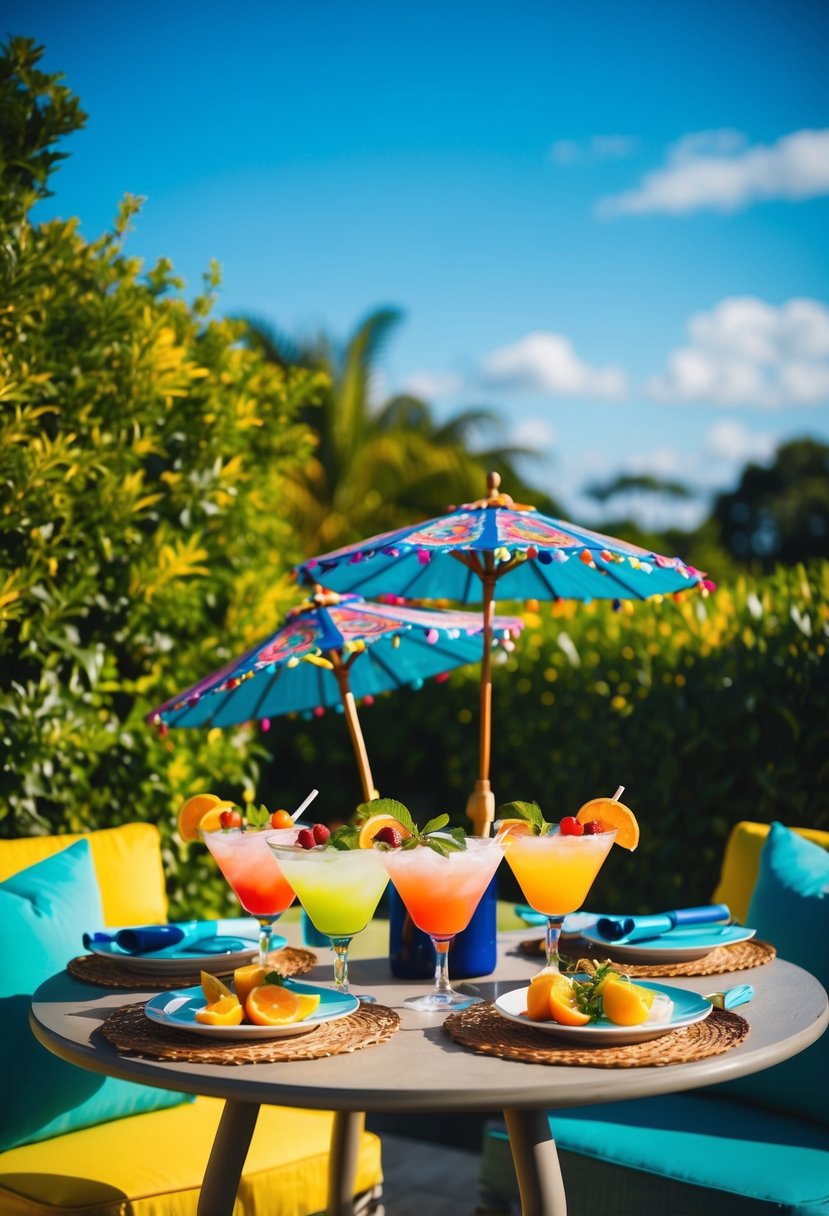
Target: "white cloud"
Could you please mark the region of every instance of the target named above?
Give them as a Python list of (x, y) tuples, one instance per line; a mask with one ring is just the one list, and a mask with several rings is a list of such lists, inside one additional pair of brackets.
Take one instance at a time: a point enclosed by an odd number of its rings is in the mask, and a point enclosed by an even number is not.
[(561, 166), (567, 166), (578, 163), (592, 163), (609, 160), (616, 161), (628, 158), (638, 150), (639, 141), (635, 136), (615, 135), (596, 135), (582, 142), (570, 139), (559, 139), (550, 146), (550, 156), (553, 162)]
[(680, 215), (706, 208), (732, 212), (756, 202), (778, 200), (797, 201), (829, 194), (829, 129), (803, 129), (784, 136), (771, 145), (749, 145), (744, 135), (733, 130), (693, 133), (684, 137), (668, 151), (667, 164), (645, 175), (636, 189), (600, 200), (596, 213), (605, 218), (626, 214), (662, 213)]
[(529, 417), (520, 420), (512, 429), (509, 441), (511, 445), (528, 448), (537, 453), (551, 449), (556, 440), (556, 433), (553, 427), (544, 419), (537, 417)]
[(428, 401), (434, 398), (452, 396), (458, 393), (462, 386), (461, 377), (456, 374), (424, 371), (414, 373), (407, 378), (402, 388), (403, 392)]
[(813, 299), (790, 299), (778, 308), (754, 297), (730, 297), (719, 302), (710, 312), (693, 315), (688, 325), (689, 343), (670, 354), (664, 373), (651, 377), (646, 385), (650, 397), (667, 402), (697, 402), (732, 407), (774, 409), (789, 406), (814, 406), (829, 402), (829, 307)]
[(765, 462), (772, 457), (777, 446), (774, 437), (767, 433), (753, 433), (736, 420), (722, 420), (711, 427), (705, 437), (703, 447), (704, 456), (713, 460), (741, 466), (749, 462)]
[(492, 388), (539, 393), (552, 396), (570, 396), (615, 399), (625, 395), (627, 386), (625, 372), (619, 367), (593, 368), (578, 357), (569, 339), (560, 334), (535, 331), (511, 345), (500, 348), (484, 358), (482, 368), (486, 384)]

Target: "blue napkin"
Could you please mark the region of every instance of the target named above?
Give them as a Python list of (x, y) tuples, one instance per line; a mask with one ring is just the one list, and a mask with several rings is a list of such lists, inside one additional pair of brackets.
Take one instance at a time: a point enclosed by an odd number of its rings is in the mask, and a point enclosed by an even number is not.
[(180, 953), (207, 954), (241, 950), (258, 942), (260, 929), (257, 921), (252, 918), (241, 919), (182, 922), (178, 924), (139, 926), (110, 932), (102, 931), (83, 934), (83, 944), (86, 949), (113, 942), (122, 951), (131, 955), (141, 955), (180, 945)]
[(679, 926), (697, 925), (702, 926), (714, 926), (721, 923), (729, 923), (731, 918), (730, 910), (726, 905), (720, 904), (683, 909), (650, 915), (619, 917), (600, 917), (596, 922), (595, 933), (609, 943), (626, 944), (657, 938)]

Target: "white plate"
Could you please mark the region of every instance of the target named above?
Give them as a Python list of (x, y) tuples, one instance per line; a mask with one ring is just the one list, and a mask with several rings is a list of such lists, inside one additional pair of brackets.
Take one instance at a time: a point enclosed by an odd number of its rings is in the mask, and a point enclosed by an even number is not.
[(145, 1004), (145, 1015), (151, 1020), (167, 1028), (220, 1039), (245, 1040), (281, 1038), (309, 1033), (321, 1025), (348, 1016), (359, 1007), (359, 1000), (349, 994), (343, 994), (332, 988), (287, 979), (284, 986), (298, 993), (320, 994), (321, 1000), (316, 1012), (303, 1021), (283, 1026), (261, 1026), (250, 1024), (231, 1026), (209, 1026), (196, 1021), (195, 1012), (207, 1003), (200, 986), (158, 994)]
[(640, 983), (633, 981), (640, 987), (663, 993), (674, 1003), (671, 1015), (666, 1021), (629, 1027), (615, 1024), (604, 1018), (581, 1027), (571, 1027), (552, 1022), (531, 1021), (527, 1016), (527, 987), (514, 990), (499, 996), (495, 1002), (495, 1007), (502, 1016), (567, 1042), (600, 1046), (609, 1046), (641, 1042), (659, 1037), (676, 1029), (696, 1023), (707, 1017), (713, 1007), (711, 1002), (696, 994), (679, 988), (648, 981)]
[[(162, 972), (173, 976), (191, 974), (202, 970), (215, 974), (227, 973), (249, 961), (253, 956), (258, 954), (258, 932), (256, 939), (249, 936), (249, 922), (240, 921), (238, 932), (220, 933), (209, 939), (215, 946), (209, 953), (202, 954), (182, 949), (186, 941), (160, 950), (138, 955), (127, 953), (114, 942), (90, 943), (89, 952), (101, 957), (116, 960), (119, 965), (136, 972), (148, 974)], [(287, 945), (287, 938), (278, 934), (272, 934), (272, 950), (277, 950)], [(239, 943), (250, 937), (250, 944), (240, 948)], [(108, 929), (108, 933), (113, 934), (118, 930)], [(225, 920), (230, 930), (234, 927)]]
[(631, 962), (671, 962), (690, 961), (704, 957), (716, 948), (743, 942), (754, 937), (756, 930), (736, 925), (714, 926), (680, 926), (656, 938), (627, 944), (608, 942), (593, 930), (584, 930), (581, 936), (593, 946), (602, 950), (615, 959)]

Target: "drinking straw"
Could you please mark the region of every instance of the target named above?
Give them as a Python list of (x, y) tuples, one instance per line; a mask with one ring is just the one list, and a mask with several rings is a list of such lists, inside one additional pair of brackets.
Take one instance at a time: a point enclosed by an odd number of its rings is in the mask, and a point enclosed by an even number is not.
[(612, 797), (612, 801), (618, 801), (624, 791), (625, 787), (626, 786), (620, 785), (616, 790)]
[(291, 817), (294, 822), (296, 822), (318, 794), (320, 790), (313, 789), (301, 804)]

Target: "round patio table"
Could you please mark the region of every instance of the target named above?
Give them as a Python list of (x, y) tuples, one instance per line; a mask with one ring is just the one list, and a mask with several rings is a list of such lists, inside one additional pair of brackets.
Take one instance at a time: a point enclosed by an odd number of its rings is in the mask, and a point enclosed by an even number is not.
[[(199, 1202), (199, 1216), (230, 1216), (260, 1103), (336, 1111), (329, 1164), (329, 1216), (351, 1213), (356, 1149), (365, 1112), (406, 1113), (503, 1111), (518, 1178), (523, 1216), (565, 1216), (566, 1200), (547, 1110), (636, 1098), (699, 1088), (762, 1070), (802, 1051), (820, 1036), (829, 1021), (827, 993), (810, 973), (779, 959), (748, 971), (713, 977), (670, 979), (667, 983), (702, 994), (747, 982), (756, 990), (752, 1002), (738, 1011), (750, 1024), (750, 1033), (739, 1046), (707, 1059), (659, 1067), (604, 1068), (542, 1065), (479, 1055), (453, 1042), (441, 1028), (442, 1016), (412, 1013), (402, 1004), (405, 997), (430, 987), (428, 981), (397, 981), (390, 975), (387, 959), (357, 959), (351, 967), (354, 990), (371, 989), (378, 1001), (401, 1014), (401, 1028), (386, 1041), (362, 1050), (322, 1059), (232, 1066), (157, 1061), (121, 1055), (97, 1030), (112, 1009), (147, 998), (155, 993), (95, 988), (64, 973), (45, 982), (32, 997), (31, 1026), (38, 1040), (56, 1055), (91, 1071), (152, 1085), (225, 1099), (225, 1108), (212, 1149)], [(500, 935), (498, 965), (494, 976), (475, 982), (480, 995), (488, 999), (525, 984), (538, 967), (514, 950), (526, 931)], [(329, 984), (332, 970), (327, 952), (321, 951), (320, 965), (302, 979)]]

